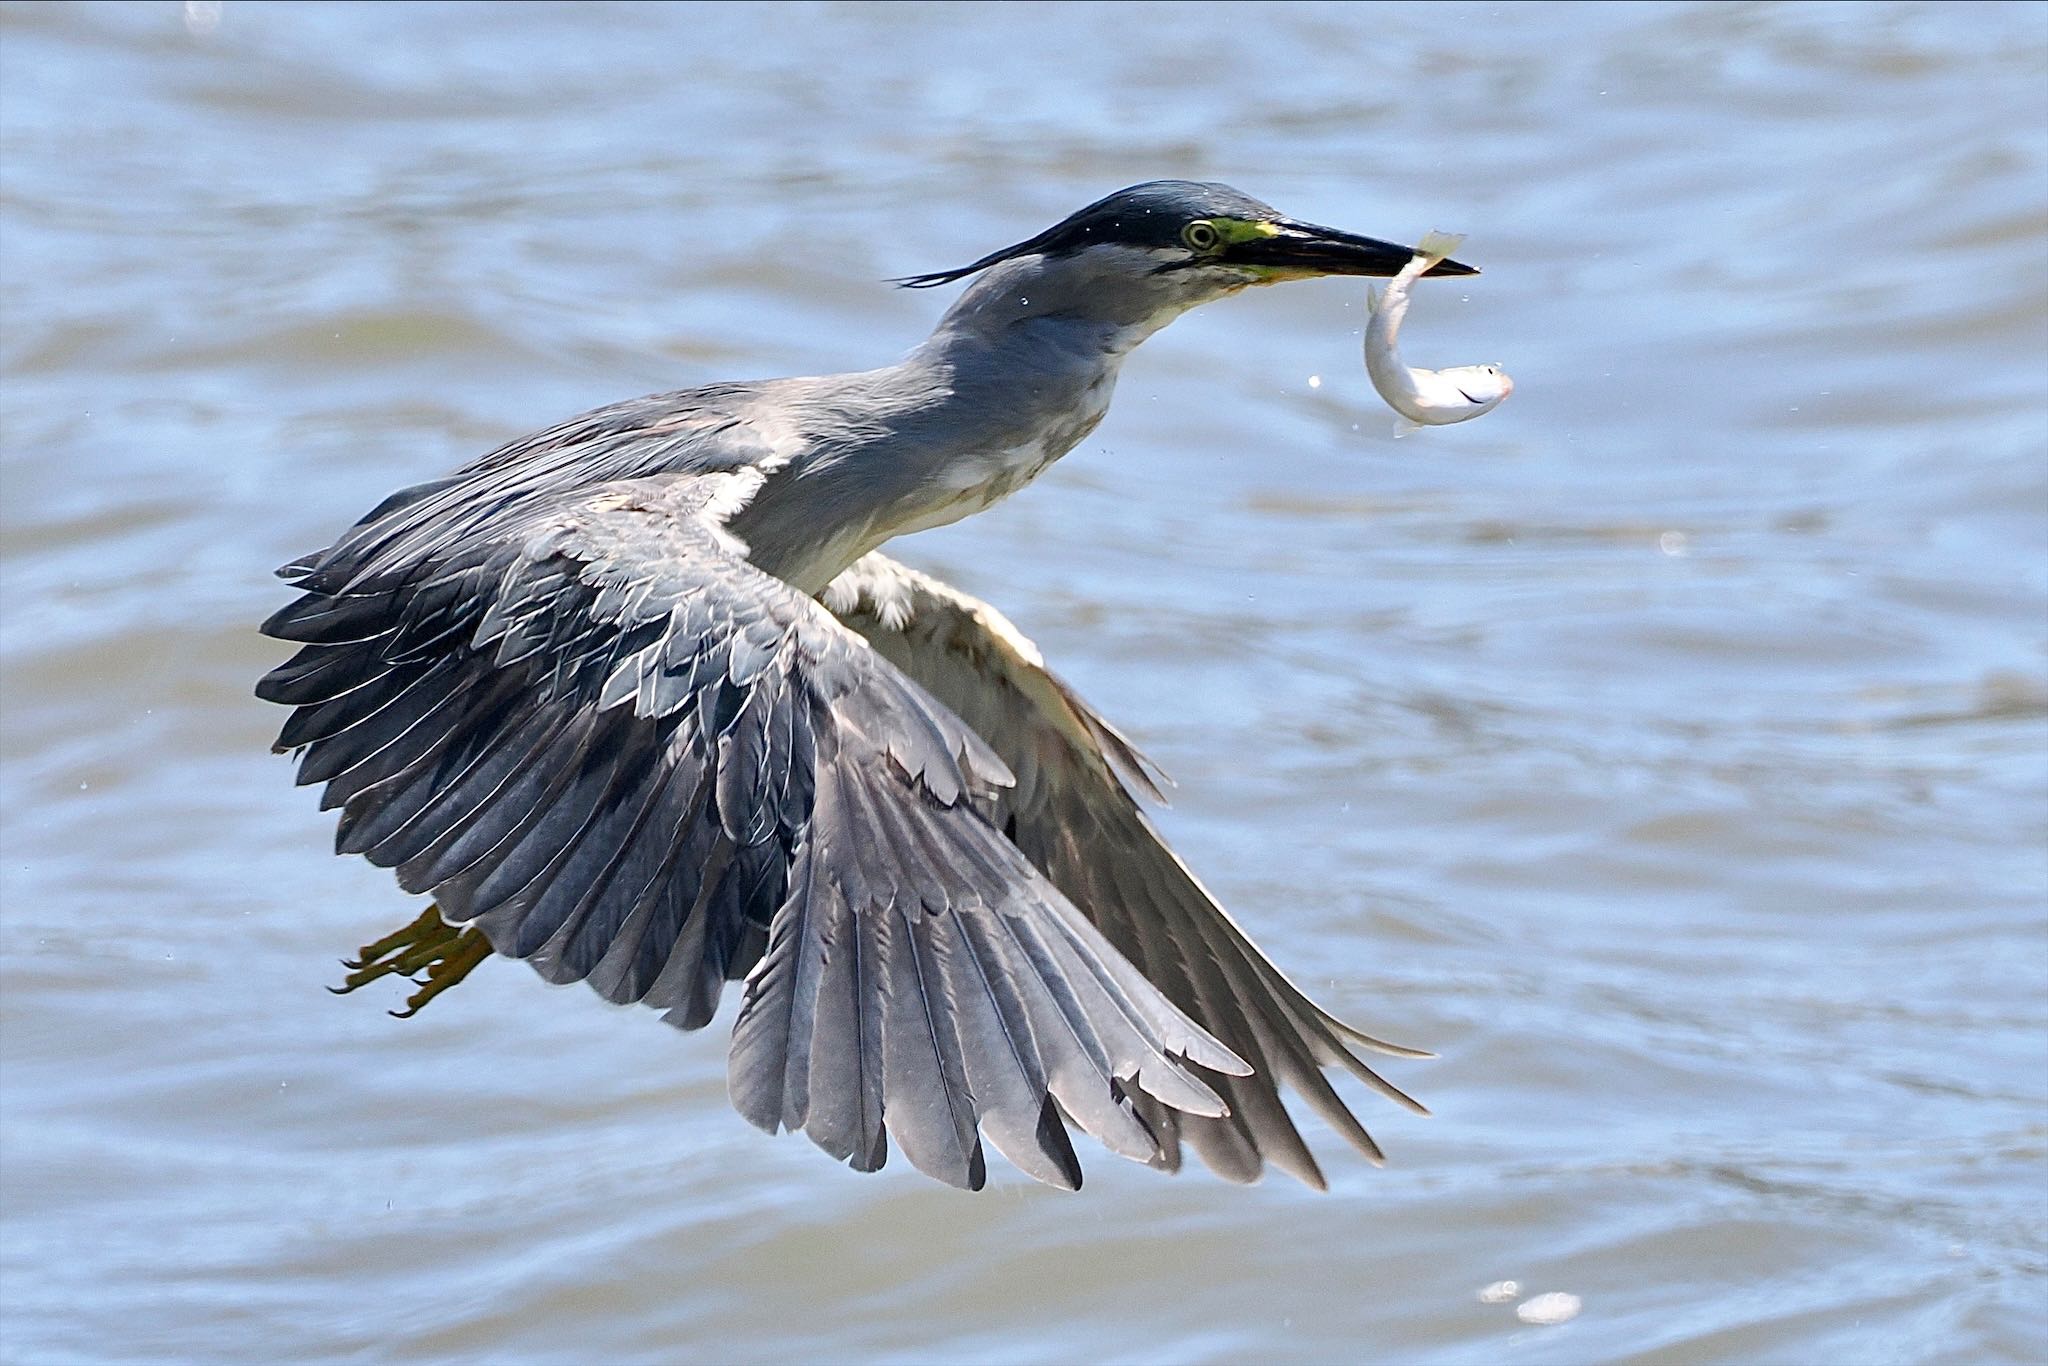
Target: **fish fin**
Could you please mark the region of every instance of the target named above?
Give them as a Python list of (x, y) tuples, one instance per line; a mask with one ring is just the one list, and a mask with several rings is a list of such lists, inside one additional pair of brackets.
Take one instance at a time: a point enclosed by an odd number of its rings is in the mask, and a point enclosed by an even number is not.
[(1415, 250), (1416, 255), (1429, 258), (1433, 264), (1449, 256), (1465, 239), (1463, 234), (1448, 234), (1432, 229), (1421, 240)]

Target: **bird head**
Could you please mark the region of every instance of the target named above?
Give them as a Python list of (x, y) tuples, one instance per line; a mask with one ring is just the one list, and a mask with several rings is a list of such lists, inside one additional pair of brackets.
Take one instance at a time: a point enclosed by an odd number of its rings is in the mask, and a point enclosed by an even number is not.
[[(1414, 248), (1296, 220), (1224, 184), (1160, 179), (1120, 190), (1083, 208), (1043, 232), (957, 268), (902, 278), (895, 283), (913, 288), (936, 287), (1003, 266), (1001, 285), (1028, 298), (1035, 287), (1049, 307), (1073, 311), (1078, 296), (1096, 300), (1086, 313), (1141, 311), (1171, 315), (1250, 286), (1331, 275), (1392, 277), (1414, 257)], [(1426, 273), (1433, 276), (1474, 275), (1476, 268), (1445, 259)]]

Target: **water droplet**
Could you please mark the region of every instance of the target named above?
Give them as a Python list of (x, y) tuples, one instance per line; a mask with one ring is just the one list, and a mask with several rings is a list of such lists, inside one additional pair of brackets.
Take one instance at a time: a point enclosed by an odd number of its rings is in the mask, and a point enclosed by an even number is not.
[(1308, 386), (1312, 389), (1320, 388), (1322, 381), (1320, 375), (1310, 375), (1307, 380)]
[(1658, 536), (1658, 546), (1661, 552), (1670, 557), (1682, 557), (1688, 553), (1688, 538), (1685, 533), (1669, 529)]
[(1485, 1304), (1502, 1304), (1514, 1301), (1520, 1294), (1520, 1284), (1513, 1280), (1501, 1280), (1483, 1287), (1478, 1293), (1478, 1300)]

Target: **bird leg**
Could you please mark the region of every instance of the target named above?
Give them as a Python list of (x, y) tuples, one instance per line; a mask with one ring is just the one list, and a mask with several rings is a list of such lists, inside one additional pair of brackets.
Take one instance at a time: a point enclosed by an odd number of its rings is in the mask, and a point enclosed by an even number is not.
[(442, 919), (438, 906), (430, 906), (413, 923), (360, 949), (356, 958), (341, 961), (350, 970), (342, 986), (328, 989), (344, 995), (393, 972), (407, 975), (421, 988), (408, 999), (405, 1010), (388, 1012), (399, 1018), (411, 1017), (436, 996), (459, 983), (492, 951), (481, 929), (451, 926)]

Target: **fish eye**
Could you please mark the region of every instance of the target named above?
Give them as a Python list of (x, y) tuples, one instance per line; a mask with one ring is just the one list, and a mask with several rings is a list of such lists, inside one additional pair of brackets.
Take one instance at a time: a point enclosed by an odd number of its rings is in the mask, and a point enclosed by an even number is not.
[(1220, 230), (1211, 222), (1204, 220), (1198, 220), (1185, 225), (1181, 235), (1183, 243), (1194, 251), (1206, 253), (1215, 250), (1220, 244), (1222, 239)]

